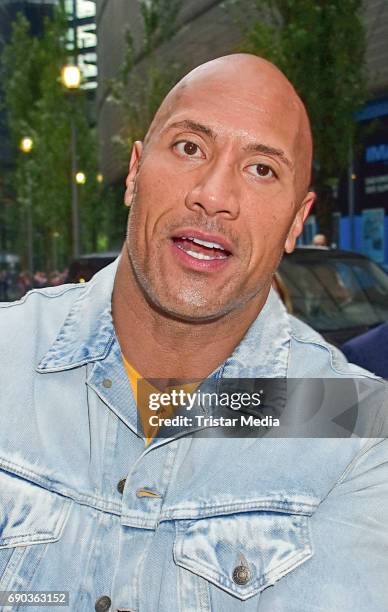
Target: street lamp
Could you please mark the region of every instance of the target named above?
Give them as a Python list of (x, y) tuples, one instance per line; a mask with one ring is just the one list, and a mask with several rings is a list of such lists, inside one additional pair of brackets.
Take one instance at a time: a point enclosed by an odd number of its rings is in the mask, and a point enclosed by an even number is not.
[[(32, 210), (31, 187), (31, 179), (30, 172), (27, 170), (27, 213), (26, 217), (27, 229), (27, 248), (28, 270), (32, 282), (33, 276), (33, 217)], [(34, 145), (33, 139), (28, 136), (22, 138), (19, 144), (20, 150), (25, 154), (31, 153)]]
[(75, 65), (65, 65), (61, 71), (61, 80), (63, 85), (67, 90), (70, 95), (70, 101), (72, 106), (70, 123), (71, 127), (71, 175), (72, 197), (72, 218), (73, 240), (73, 257), (78, 258), (80, 251), (80, 238), (79, 215), (78, 190), (77, 171), (77, 139), (76, 126), (74, 118), (75, 114), (75, 99), (74, 95), (80, 87), (81, 79), (81, 75), (79, 67)]
[(67, 89), (71, 90), (75, 90), (79, 89), (81, 81), (81, 75), (79, 67), (75, 65), (67, 65), (62, 68), (61, 73), (61, 80), (63, 84)]
[(27, 154), (30, 153), (33, 147), (33, 139), (29, 137), (23, 137), (20, 142), (20, 149), (22, 152)]
[(83, 171), (78, 171), (75, 176), (75, 180), (78, 185), (82, 185), (86, 183), (86, 176)]

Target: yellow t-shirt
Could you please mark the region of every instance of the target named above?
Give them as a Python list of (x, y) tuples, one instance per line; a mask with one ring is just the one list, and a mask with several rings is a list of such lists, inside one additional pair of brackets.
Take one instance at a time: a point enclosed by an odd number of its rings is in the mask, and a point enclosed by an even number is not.
[[(122, 357), (132, 389), (137, 407), (145, 439), (145, 445), (148, 446), (159, 431), (160, 426), (151, 426), (149, 418), (155, 415), (155, 411), (150, 409), (149, 404), (149, 398), (150, 394), (155, 393), (161, 394), (160, 390), (150, 383), (140, 375), (126, 359), (122, 352)], [(165, 406), (161, 406), (156, 413), (159, 418), (168, 418), (172, 416), (175, 408), (172, 404)], [(181, 385), (177, 390), (181, 389), (188, 393), (194, 392), (200, 383), (191, 383), (189, 384)], [(165, 389), (163, 393), (168, 393), (177, 387), (176, 386)], [(139, 381), (143, 381), (140, 388)], [(141, 388), (141, 394), (138, 393)]]

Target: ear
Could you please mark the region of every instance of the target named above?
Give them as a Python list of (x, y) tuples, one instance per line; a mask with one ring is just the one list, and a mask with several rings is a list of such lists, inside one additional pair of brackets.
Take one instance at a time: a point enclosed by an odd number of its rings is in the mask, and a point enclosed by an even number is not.
[(139, 167), (139, 164), (143, 148), (143, 145), (141, 141), (136, 141), (132, 148), (131, 156), (129, 166), (129, 171), (126, 180), (126, 189), (124, 198), (124, 202), (127, 207), (130, 207), (135, 189), (135, 182)]
[(308, 192), (301, 205), (297, 212), (288, 234), (285, 244), (285, 252), (290, 253), (294, 250), (297, 238), (302, 232), (305, 220), (309, 214), (314, 203), (316, 199), (316, 194), (313, 192)]

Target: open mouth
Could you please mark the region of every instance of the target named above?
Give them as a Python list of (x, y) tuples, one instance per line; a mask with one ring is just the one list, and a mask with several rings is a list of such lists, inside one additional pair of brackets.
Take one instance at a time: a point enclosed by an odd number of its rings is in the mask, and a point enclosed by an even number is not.
[(205, 240), (192, 236), (177, 236), (172, 238), (175, 246), (186, 254), (195, 259), (204, 261), (225, 260), (231, 255), (231, 252), (227, 250), (224, 246), (216, 242)]

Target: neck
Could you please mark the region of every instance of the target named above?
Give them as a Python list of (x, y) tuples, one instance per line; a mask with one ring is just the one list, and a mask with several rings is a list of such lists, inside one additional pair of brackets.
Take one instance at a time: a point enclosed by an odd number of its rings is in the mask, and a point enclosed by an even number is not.
[(267, 298), (269, 287), (245, 305), (244, 309), (232, 312), (216, 320), (203, 322), (197, 322), (178, 320), (165, 315), (148, 303), (134, 276), (124, 244), (116, 275), (112, 295), (112, 314), (115, 331), (122, 351), (128, 362), (145, 378), (178, 379), (202, 379), (206, 377), (224, 361), (235, 349), (262, 308)]

